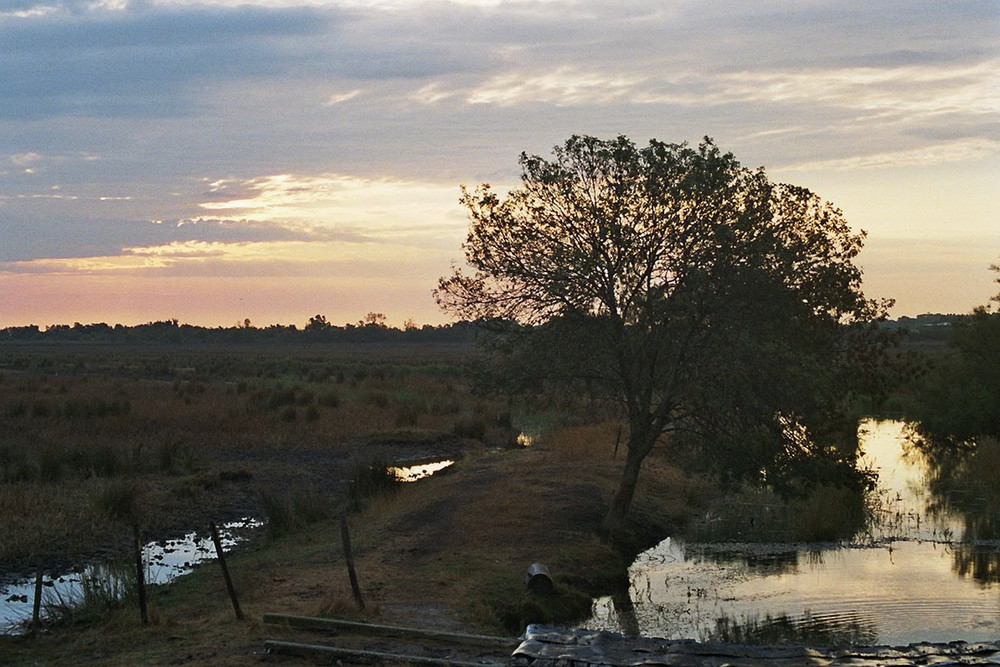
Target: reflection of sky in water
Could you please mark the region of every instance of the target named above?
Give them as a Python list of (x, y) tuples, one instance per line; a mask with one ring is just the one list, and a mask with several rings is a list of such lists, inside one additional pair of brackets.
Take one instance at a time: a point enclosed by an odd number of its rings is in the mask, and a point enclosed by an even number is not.
[(862, 423), (861, 428), (863, 455), (860, 461), (862, 465), (871, 465), (878, 470), (880, 490), (884, 499), (885, 511), (882, 517), (883, 525), (877, 531), (876, 537), (885, 538), (931, 540), (941, 540), (961, 535), (961, 521), (959, 517), (941, 515), (929, 516), (926, 511), (930, 501), (922, 453), (906, 441), (906, 428), (903, 423), (894, 421), (875, 422), (870, 420)]
[[(890, 528), (874, 546), (852, 546), (808, 551), (780, 545), (687, 545), (671, 538), (639, 556), (632, 567), (631, 603), (612, 597), (597, 599), (588, 628), (633, 631), (669, 639), (693, 638), (703, 641), (719, 639), (719, 624), (742, 627), (774, 624), (777, 618), (809, 632), (813, 642), (905, 645), (917, 641), (993, 641), (1000, 636), (1000, 587), (996, 577), (973, 579), (973, 566), (996, 572), (1000, 549), (996, 544), (952, 544), (943, 542), (942, 525), (915, 518), (925, 509), (924, 494), (917, 485), (923, 478), (916, 452), (900, 461), (903, 425), (897, 422), (866, 424), (865, 451), (882, 471), (881, 482), (890, 488), (885, 495), (901, 499), (890, 508)], [(965, 563), (968, 575), (957, 574)]]
[[(201, 562), (216, 558), (215, 548), (210, 536), (201, 535), (191, 532), (182, 538), (146, 544), (143, 549), (143, 559), (146, 567), (145, 576), (147, 584), (162, 584), (191, 571)], [(34, 593), (34, 579), (19, 581), (9, 585), (0, 585), (0, 632), (9, 632), (12, 624), (31, 619)], [(43, 577), (43, 601), (56, 600), (57, 596), (70, 601), (81, 594), (81, 573)], [(250, 518), (221, 525), (219, 531), (223, 551), (227, 551), (242, 540), (240, 531), (260, 527), (262, 522)]]
[(454, 460), (444, 460), (435, 462), (403, 467), (390, 467), (387, 469), (389, 473), (395, 476), (398, 481), (405, 482), (413, 482), (430, 476), (454, 464)]

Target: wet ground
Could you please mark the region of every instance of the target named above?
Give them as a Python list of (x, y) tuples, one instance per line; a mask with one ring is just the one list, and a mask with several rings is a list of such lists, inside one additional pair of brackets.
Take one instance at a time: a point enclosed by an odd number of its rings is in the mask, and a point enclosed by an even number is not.
[(918, 643), (903, 647), (876, 646), (833, 650), (798, 646), (755, 646), (646, 638), (631, 638), (615, 633), (529, 626), (521, 644), (512, 655), (509, 664), (519, 667), (559, 667), (569, 665), (606, 665), (621, 666), (660, 665), (676, 667), (730, 666), (751, 667), (801, 666), (807, 665), (864, 667), (918, 665), (1000, 665), (1000, 644), (993, 642)]

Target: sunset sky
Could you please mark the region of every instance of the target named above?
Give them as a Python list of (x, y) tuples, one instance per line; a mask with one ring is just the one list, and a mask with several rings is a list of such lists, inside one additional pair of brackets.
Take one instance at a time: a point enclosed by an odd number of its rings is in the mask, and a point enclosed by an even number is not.
[(546, 155), (573, 133), (695, 143), (707, 135), (749, 167), (764, 166), (772, 180), (807, 186), (842, 209), (854, 227), (869, 232), (861, 263), (868, 296), (896, 298), (893, 316), (968, 311), (999, 291), (988, 266), (1000, 262), (1000, 4), (997, 0), (733, 0), (725, 2), (604, 0), (300, 0), (0, 0), (0, 327), (81, 322), (136, 323), (173, 318), (192, 324), (230, 326), (249, 317), (254, 325), (302, 324), (319, 313), (333, 323), (356, 322), (370, 311), (384, 312), (390, 322), (445, 323), (430, 294), (438, 279), (460, 261), (467, 220), (458, 202), (460, 185), (488, 182), (500, 190), (517, 184), (520, 151)]

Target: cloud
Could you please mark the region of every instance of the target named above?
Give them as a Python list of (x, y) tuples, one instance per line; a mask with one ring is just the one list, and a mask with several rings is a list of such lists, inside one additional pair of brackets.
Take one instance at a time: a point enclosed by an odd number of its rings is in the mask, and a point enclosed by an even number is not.
[(405, 230), (409, 232), (422, 227), (437, 230), (454, 226), (449, 210), (454, 208), (459, 189), (454, 185), (387, 179), (369, 179), (333, 173), (301, 175), (287, 173), (261, 176), (241, 181), (221, 180), (210, 184), (209, 200), (200, 203), (199, 207), (207, 211), (228, 213), (247, 220), (280, 221), (284, 224), (315, 233), (323, 229), (345, 228), (364, 230), (367, 235), (381, 237)]
[(17, 218), (8, 215), (0, 219), (0, 235), (5, 240), (0, 246), (0, 262), (21, 262), (37, 260), (111, 257), (129, 254), (128, 247), (197, 243), (237, 244), (251, 242), (267, 243), (272, 242), (305, 241), (317, 238), (306, 231), (264, 221), (255, 221), (201, 218), (190, 220), (157, 221), (118, 220), (99, 218), (94, 220), (62, 219), (39, 221), (24, 217)]
[(693, 142), (708, 134), (746, 163), (791, 172), (860, 212), (873, 238), (919, 219), (922, 234), (946, 234), (948, 225), (927, 204), (901, 215), (897, 208), (926, 187), (872, 183), (900, 167), (934, 185), (934, 200), (963, 202), (963, 225), (992, 225), (992, 208), (972, 191), (988, 181), (1000, 148), (997, 40), (1000, 4), (979, 0), (805, 0), (734, 0), (726, 3), (581, 0), (6, 0), (0, 12), (0, 261), (8, 271), (69, 271), (87, 259), (90, 271), (235, 276), (248, 272), (320, 275), (336, 266), (358, 272), (357, 283), (396, 260), (440, 275), (457, 255), (467, 220), (458, 202), (458, 185), (489, 181), (499, 188), (517, 183), (519, 152), (544, 153), (573, 133)]
[(847, 171), (893, 167), (941, 165), (946, 163), (973, 160), (1000, 154), (1000, 141), (984, 139), (965, 139), (958, 141), (938, 144), (912, 149), (856, 155), (848, 158), (825, 160), (784, 166), (783, 169), (789, 171)]
[(334, 106), (351, 100), (361, 95), (364, 91), (361, 89), (355, 89), (348, 91), (335, 93), (331, 93), (324, 106)]
[(85, 9), (71, 7), (30, 18), (0, 17), (4, 38), (0, 43), (0, 56), (6, 64), (0, 72), (0, 88), (5, 92), (0, 108), (0, 118), (37, 119), (60, 115), (161, 117), (195, 112), (198, 93), (207, 83), (253, 77), (287, 76), (302, 56), (289, 47), (289, 43), (323, 34), (334, 15), (309, 9), (217, 8), (203, 7), (196, 11), (164, 11), (146, 6), (112, 11), (92, 5)]

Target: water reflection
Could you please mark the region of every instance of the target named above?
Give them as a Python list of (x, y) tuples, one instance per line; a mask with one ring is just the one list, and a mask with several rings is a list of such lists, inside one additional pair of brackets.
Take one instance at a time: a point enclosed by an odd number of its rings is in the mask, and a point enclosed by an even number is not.
[(901, 422), (871, 422), (861, 425), (865, 458), (880, 471), (881, 493), (879, 520), (851, 542), (821, 545), (688, 543), (671, 538), (639, 556), (630, 571), (630, 590), (595, 601), (592, 617), (583, 627), (674, 639), (837, 646), (867, 644), (905, 645), (916, 642), (991, 641), (1000, 635), (1000, 547), (990, 501), (999, 494), (967, 493), (974, 485), (962, 481), (963, 493), (954, 492), (956, 476), (947, 481), (941, 471), (955, 475), (955, 464), (928, 466), (923, 452), (911, 442), (911, 431)]
[(454, 460), (443, 460), (433, 462), (401, 467), (387, 467), (388, 473), (394, 476), (397, 481), (402, 482), (413, 482), (430, 476), (454, 464)]
[(1000, 547), (962, 543), (954, 545), (953, 562), (953, 569), (960, 577), (968, 577), (983, 584), (993, 584), (1000, 583)]
[(738, 621), (725, 616), (717, 620), (711, 641), (741, 644), (799, 644), (817, 646), (846, 646), (869, 645), (877, 642), (878, 636), (875, 619), (863, 613), (849, 612), (824, 615), (807, 612), (797, 619), (784, 614), (774, 617), (767, 615), (762, 618), (753, 614)]
[(823, 553), (819, 550), (800, 551), (796, 546), (783, 550), (777, 550), (772, 546), (762, 548), (758, 545), (744, 544), (724, 544), (718, 545), (703, 544), (699, 545), (689, 545), (683, 556), (695, 564), (737, 565), (750, 574), (756, 576), (770, 576), (792, 573), (798, 570), (800, 558), (804, 558), (811, 563), (822, 563)]
[[(144, 577), (147, 585), (164, 584), (191, 571), (202, 562), (216, 558), (215, 548), (210, 536), (191, 532), (181, 538), (149, 543), (143, 546)], [(34, 594), (34, 579), (26, 579), (7, 584), (0, 584), (0, 635), (15, 632), (18, 624), (31, 620)], [(114, 574), (107, 564), (95, 564), (77, 571), (43, 578), (43, 605), (59, 601), (69, 601), (81, 598), (86, 579), (107, 580)], [(259, 520), (248, 517), (240, 520), (224, 524), (219, 527), (221, 546), (226, 551), (248, 538), (249, 534), (263, 525)]]

